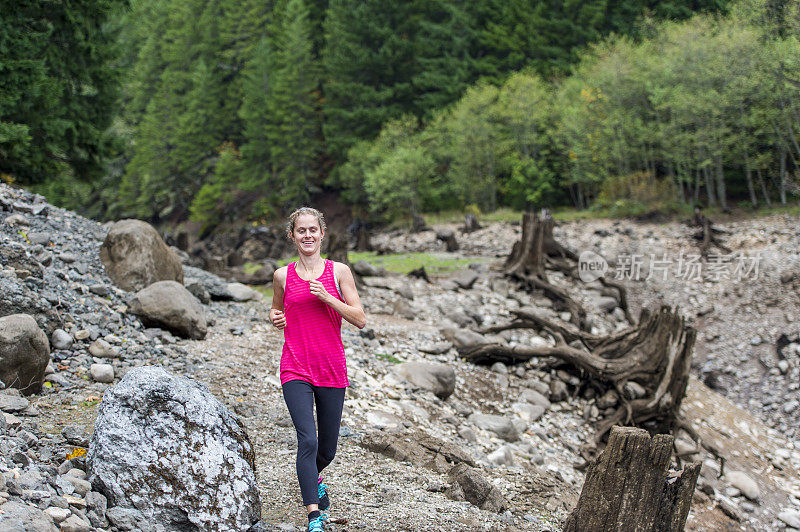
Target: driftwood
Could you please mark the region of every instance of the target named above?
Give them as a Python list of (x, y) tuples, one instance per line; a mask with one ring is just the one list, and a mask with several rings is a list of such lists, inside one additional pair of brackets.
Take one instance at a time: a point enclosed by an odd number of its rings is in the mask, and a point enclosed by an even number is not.
[[(527, 326), (546, 331), (556, 340), (556, 345), (540, 347), (511, 346), (489, 343), (462, 347), (459, 351), (462, 358), (477, 364), (489, 364), (499, 361), (509, 364), (524, 362), (532, 358), (555, 357), (582, 372), (602, 391), (614, 389), (622, 402), (602, 417), (597, 425), (597, 440), (602, 439), (614, 424), (632, 424), (645, 427), (654, 432), (671, 432), (688, 382), (691, 359), (696, 333), (678, 314), (667, 306), (663, 306), (655, 314), (643, 308), (638, 324), (604, 337), (589, 334), (575, 327), (566, 327), (537, 316), (531, 312), (517, 311), (515, 320), (504, 328), (519, 328)], [(503, 327), (492, 327), (485, 332), (496, 332)]]
[(564, 528), (564, 532), (643, 531), (683, 531), (701, 466), (700, 462), (688, 465), (680, 472), (668, 472), (673, 438), (668, 435), (657, 435), (651, 438), (645, 430), (629, 427), (613, 427), (607, 446), (594, 463), (590, 465), (577, 506), (567, 519)]

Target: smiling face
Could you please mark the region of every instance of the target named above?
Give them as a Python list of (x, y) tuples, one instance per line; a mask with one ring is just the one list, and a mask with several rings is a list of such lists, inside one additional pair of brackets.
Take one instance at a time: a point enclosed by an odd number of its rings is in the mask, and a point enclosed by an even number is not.
[(301, 214), (295, 221), (292, 235), (292, 239), (296, 246), (299, 253), (308, 256), (319, 253), (322, 239), (324, 235), (323, 231), (320, 227), (319, 222), (315, 216), (310, 214)]

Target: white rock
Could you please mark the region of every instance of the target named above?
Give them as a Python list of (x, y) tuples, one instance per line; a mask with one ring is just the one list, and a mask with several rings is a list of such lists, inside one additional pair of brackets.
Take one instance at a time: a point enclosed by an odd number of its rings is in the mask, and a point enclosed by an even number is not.
[(779, 513), (777, 517), (787, 525), (792, 528), (800, 530), (800, 510), (787, 509)]
[(490, 463), (497, 465), (507, 465), (509, 466), (514, 465), (514, 457), (511, 448), (507, 445), (503, 445), (503, 446), (486, 456)]
[(114, 378), (114, 370), (112, 365), (108, 364), (92, 364), (90, 367), (90, 374), (93, 380), (97, 382), (104, 383), (109, 383), (113, 382)]
[(43, 511), (52, 518), (55, 523), (60, 523), (66, 519), (72, 514), (71, 510), (62, 508), (52, 507), (47, 508)]
[(89, 352), (94, 356), (101, 358), (115, 358), (119, 356), (118, 350), (114, 347), (108, 342), (103, 339), (98, 339), (92, 343), (89, 348)]
[(760, 490), (754, 479), (753, 479), (745, 473), (740, 471), (730, 471), (725, 476), (726, 480), (734, 487), (736, 488), (749, 499), (757, 501), (760, 497)]

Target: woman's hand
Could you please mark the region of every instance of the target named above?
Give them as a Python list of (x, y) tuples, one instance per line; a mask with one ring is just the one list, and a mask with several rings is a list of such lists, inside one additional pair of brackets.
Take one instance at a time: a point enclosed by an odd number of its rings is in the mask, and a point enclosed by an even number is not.
[(324, 303), (328, 304), (332, 301), (332, 297), (327, 291), (321, 282), (317, 280), (309, 280), (310, 290), (311, 294), (315, 296)]
[(269, 318), (272, 323), (276, 328), (281, 329), (285, 328), (286, 321), (285, 316), (283, 311), (273, 308), (269, 311)]

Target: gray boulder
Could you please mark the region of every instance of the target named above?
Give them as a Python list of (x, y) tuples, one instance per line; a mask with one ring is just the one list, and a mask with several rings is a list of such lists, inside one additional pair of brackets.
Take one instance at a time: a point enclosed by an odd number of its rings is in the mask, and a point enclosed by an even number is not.
[(506, 441), (513, 442), (520, 439), (520, 434), (517, 428), (512, 421), (507, 417), (489, 414), (473, 413), (468, 418), (469, 422), (482, 429), (493, 432), (498, 436)]
[(412, 361), (399, 364), (393, 368), (396, 373), (400, 378), (404, 379), (416, 387), (431, 391), (438, 397), (443, 400), (450, 396), (454, 392), (455, 386), (455, 372), (453, 368), (445, 364), (437, 363)]
[(363, 277), (374, 276), (381, 276), (386, 275), (386, 269), (378, 268), (364, 260), (360, 260), (355, 262), (352, 266), (354, 272), (358, 275)]
[(52, 518), (37, 508), (31, 506), (20, 501), (9, 500), (0, 506), (0, 530), (8, 531), (31, 532), (58, 532), (58, 528), (54, 523)]
[(15, 270), (16, 274), (19, 278), (24, 278), (30, 276), (36, 277), (40, 279), (43, 277), (43, 270), (42, 266), (35, 258), (31, 257), (26, 248), (22, 245), (16, 242), (5, 242), (0, 248), (0, 263), (7, 268), (11, 268)]
[(507, 504), (500, 490), (485, 479), (478, 470), (464, 463), (456, 464), (447, 474), (451, 485), (445, 493), (448, 497), (454, 500), (465, 500), (484, 510), (497, 513), (501, 512), (507, 508)]
[(459, 287), (463, 289), (470, 289), (474, 284), (477, 280), (479, 276), (475, 271), (471, 270), (464, 270), (459, 272), (454, 276), (450, 279)]
[(155, 282), (169, 280), (183, 283), (183, 269), (179, 258), (164, 242), (159, 234), (151, 225), (139, 220), (128, 219), (119, 221), (112, 225), (100, 249), (100, 256), (107, 274), (117, 286), (127, 291), (135, 291), (146, 287)]
[(228, 291), (231, 295), (232, 299), (235, 301), (241, 302), (261, 299), (261, 294), (257, 291), (241, 283), (229, 283), (227, 286)]
[[(108, 518), (113, 522), (122, 521), (136, 510), (145, 520), (138, 525), (159, 526), (169, 530), (247, 531), (260, 520), (260, 503), (255, 474), (254, 449), (242, 424), (210, 392), (204, 385), (183, 377), (171, 375), (162, 368), (145, 366), (130, 370), (119, 383), (105, 391), (86, 458), (91, 481), (109, 500)], [(123, 513), (118, 508), (132, 510)]]
[(50, 351), (48, 337), (39, 327), (33, 317), (25, 314), (15, 314), (0, 318), (0, 380), (8, 387), (18, 388), (24, 394), (36, 393), (40, 391), (43, 383), (45, 371), (50, 360)]
[(197, 339), (205, 338), (207, 331), (207, 323), (202, 304), (182, 285), (174, 281), (161, 281), (153, 284), (133, 295), (128, 301), (129, 311), (140, 317), (145, 325), (164, 328), (182, 337)]
[(184, 266), (185, 283), (188, 287), (198, 283), (208, 293), (211, 300), (228, 301), (232, 300), (233, 296), (228, 287), (229, 283), (218, 276), (205, 270), (190, 266)]

